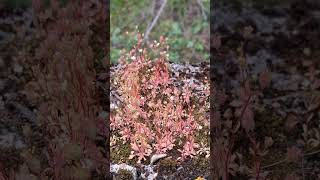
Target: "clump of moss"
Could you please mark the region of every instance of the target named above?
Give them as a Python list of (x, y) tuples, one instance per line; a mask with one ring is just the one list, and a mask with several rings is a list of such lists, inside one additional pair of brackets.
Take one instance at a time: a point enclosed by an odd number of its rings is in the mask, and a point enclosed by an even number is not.
[(195, 158), (192, 162), (194, 163), (191, 163), (197, 167), (205, 168), (209, 166), (209, 158), (205, 158), (204, 155), (202, 155), (200, 156)]
[(209, 143), (209, 134), (208, 134), (210, 129), (207, 127), (205, 127), (197, 133), (195, 137), (195, 140), (200, 143), (200, 142), (205, 143)]
[(170, 158), (165, 158), (167, 159), (160, 160), (159, 163), (159, 173), (164, 174), (171, 174), (175, 172), (176, 172), (177, 166), (177, 162)]
[(200, 176), (206, 178), (210, 176), (210, 169), (209, 158), (205, 158), (203, 154), (199, 156), (194, 157), (196, 158), (188, 159), (180, 164), (179, 163), (179, 167), (182, 167), (182, 169), (176, 172), (174, 176), (177, 179), (195, 179)]
[(120, 169), (115, 177), (115, 180), (130, 180), (134, 179), (132, 174), (131, 172), (127, 170), (121, 169), (121, 171)]
[(135, 161), (129, 160), (128, 159), (128, 158), (130, 154), (131, 149), (130, 144), (126, 143), (127, 144), (118, 143), (117, 146), (119, 147), (119, 151), (113, 150), (110, 151), (111, 160), (114, 162), (122, 162), (124, 163), (133, 162)]

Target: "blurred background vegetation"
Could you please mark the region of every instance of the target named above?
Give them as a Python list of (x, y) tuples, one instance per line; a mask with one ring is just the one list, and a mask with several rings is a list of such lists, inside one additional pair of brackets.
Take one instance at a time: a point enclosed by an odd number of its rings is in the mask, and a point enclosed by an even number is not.
[[(166, 5), (157, 22), (150, 33), (149, 38), (151, 40), (157, 40), (162, 34), (169, 39), (170, 51), (170, 61), (177, 62), (187, 62), (194, 63), (206, 61), (209, 61), (209, 47), (210, 27), (209, 22), (210, 0), (167, 0)], [(110, 18), (111, 22), (110, 26), (111, 44), (111, 62), (116, 63), (119, 57), (122, 49), (128, 50), (132, 47), (136, 40), (136, 36), (137, 32), (145, 33), (147, 28), (151, 23), (157, 12), (155, 6), (156, 2), (161, 2), (165, 0), (110, 0)], [(239, 7), (244, 3), (253, 3), (253, 5), (259, 8), (267, 6), (272, 6), (283, 2), (292, 1), (294, 0), (285, 0), (281, 1), (273, 0), (263, 0), (259, 1), (251, 0), (221, 0), (221, 3), (233, 5)], [(0, 0), (0, 7), (11, 9), (18, 7), (30, 7), (32, 0)], [(59, 0), (63, 3), (69, 0)], [(51, 0), (42, 0), (48, 2)]]
[[(158, 40), (161, 35), (167, 37), (170, 48), (170, 60), (174, 62), (200, 62), (209, 60), (209, 22), (210, 0), (168, 0), (158, 20), (149, 35), (149, 40)], [(111, 22), (110, 26), (111, 50), (111, 62), (115, 64), (120, 56), (120, 51), (123, 49), (127, 50), (131, 49), (136, 39), (137, 32), (145, 33), (147, 28), (151, 23), (157, 12), (156, 4), (161, 4), (163, 0), (110, 0), (110, 18)], [(9, 9), (30, 7), (32, 0), (0, 0), (0, 9)], [(63, 3), (69, 0), (59, 0)], [(49, 2), (51, 0), (44, 0), (45, 2)]]
[[(170, 47), (169, 58), (171, 62), (185, 62), (194, 63), (206, 61), (209, 61), (209, 45), (210, 27), (209, 22), (210, 0), (167, 0), (166, 4), (158, 20), (149, 35), (149, 40), (158, 40), (161, 35), (162, 35), (168, 38), (168, 43)], [(111, 62), (115, 64), (120, 56), (121, 49), (130, 50), (136, 41), (136, 36), (137, 32), (145, 33), (148, 27), (156, 15), (160, 6), (164, 0), (111, 0), (110, 5), (111, 25), (110, 23), (111, 43)]]

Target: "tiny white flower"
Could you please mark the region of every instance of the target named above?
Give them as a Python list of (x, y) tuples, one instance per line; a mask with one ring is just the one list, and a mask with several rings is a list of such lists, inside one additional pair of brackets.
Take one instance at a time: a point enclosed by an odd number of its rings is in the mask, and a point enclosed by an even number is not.
[(134, 60), (137, 58), (134, 56), (132, 56), (131, 59)]

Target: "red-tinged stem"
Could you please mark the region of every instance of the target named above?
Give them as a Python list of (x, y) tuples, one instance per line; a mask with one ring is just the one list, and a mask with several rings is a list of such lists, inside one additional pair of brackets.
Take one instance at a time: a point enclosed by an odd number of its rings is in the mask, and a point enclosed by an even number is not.
[(254, 147), (254, 153), (256, 154), (254, 154), (256, 162), (255, 161), (256, 175), (256, 180), (259, 180), (260, 178), (261, 163), (261, 159), (259, 158), (259, 154), (257, 157), (258, 152), (257, 154), (258, 150), (257, 145), (255, 140), (248, 132), (246, 133)]
[(243, 109), (242, 110), (240, 118), (240, 122), (241, 122), (244, 115), (244, 113), (248, 106), (250, 102), (252, 95), (253, 94), (250, 94), (247, 100)]
[[(230, 151), (233, 146), (235, 137), (234, 138), (235, 133), (236, 132), (232, 133), (231, 142), (228, 147), (226, 158), (225, 167), (225, 180), (229, 180), (229, 174), (228, 169), (230, 154), (231, 151)], [(241, 114), (240, 118), (240, 122), (241, 122), (245, 111), (249, 104), (250, 100), (252, 96), (252, 94), (250, 94), (246, 102), (245, 106), (242, 111)]]
[(260, 164), (260, 158), (259, 160), (256, 164), (256, 169), (257, 175), (256, 176), (256, 180), (259, 180), (260, 178), (260, 171), (261, 167), (260, 169), (261, 165), (260, 167), (261, 162)]
[(235, 139), (235, 133), (232, 133), (232, 134), (229, 146), (228, 146), (226, 158), (225, 167), (225, 180), (229, 180), (229, 161), (231, 150), (233, 147)]

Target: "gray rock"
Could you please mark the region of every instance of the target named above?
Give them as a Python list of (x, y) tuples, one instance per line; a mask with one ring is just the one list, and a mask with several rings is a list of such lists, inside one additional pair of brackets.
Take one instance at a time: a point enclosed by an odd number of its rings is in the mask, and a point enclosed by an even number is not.
[(9, 131), (5, 129), (1, 131), (0, 138), (0, 147), (10, 148), (21, 149), (27, 146), (25, 145), (21, 137), (17, 134), (13, 132), (9, 132)]
[(15, 65), (14, 63), (13, 69), (15, 73), (20, 74), (23, 72), (23, 68), (20, 64), (16, 63)]
[(154, 164), (154, 163), (160, 159), (164, 158), (168, 155), (166, 154), (156, 154), (152, 156), (150, 161), (150, 165)]
[(15, 108), (17, 112), (20, 117), (21, 118), (29, 120), (31, 122), (36, 123), (37, 119), (36, 114), (28, 108), (20, 104), (15, 102), (8, 103), (11, 105)]

